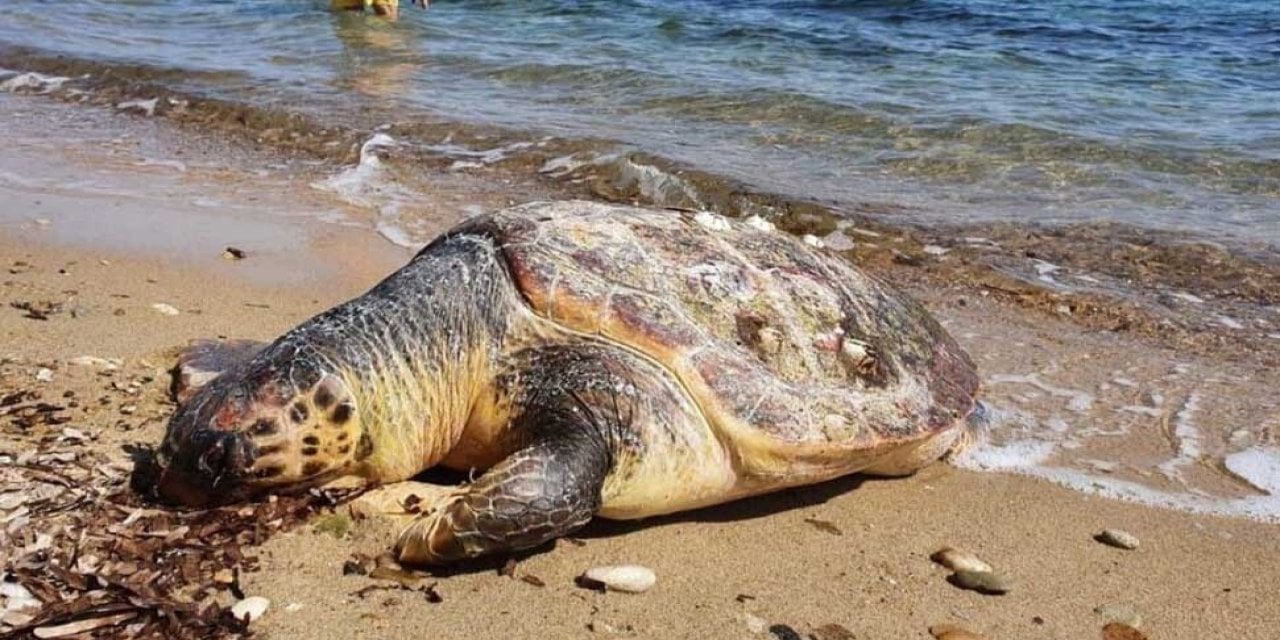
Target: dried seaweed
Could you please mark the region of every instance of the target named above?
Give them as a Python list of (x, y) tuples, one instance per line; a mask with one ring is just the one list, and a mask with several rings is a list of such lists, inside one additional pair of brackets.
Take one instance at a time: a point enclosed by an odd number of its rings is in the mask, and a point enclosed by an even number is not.
[(29, 599), (6, 598), (0, 635), (17, 638), (87, 637), (116, 638), (244, 638), (250, 631), (229, 613), (230, 594), (239, 597), (239, 572), (256, 570), (258, 562), (251, 549), (273, 533), (296, 525), (320, 509), (334, 505), (341, 496), (317, 491), (303, 496), (274, 498), (258, 503), (202, 511), (178, 512), (152, 508), (128, 487), (128, 469), (83, 446), (83, 440), (60, 437), (18, 457), (0, 453), (0, 560), (10, 592), (30, 595)]
[(841, 536), (843, 533), (841, 529), (832, 522), (825, 520), (814, 518), (805, 518), (804, 521), (818, 530), (831, 535)]
[(15, 301), (10, 303), (10, 306), (24, 312), (23, 317), (30, 319), (45, 321), (51, 316), (62, 312), (64, 307), (63, 303), (41, 300), (43, 301)]

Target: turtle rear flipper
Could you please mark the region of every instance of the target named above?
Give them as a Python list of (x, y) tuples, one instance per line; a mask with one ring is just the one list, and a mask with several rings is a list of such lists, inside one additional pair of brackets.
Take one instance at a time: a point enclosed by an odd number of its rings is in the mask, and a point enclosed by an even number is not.
[(266, 346), (265, 342), (241, 339), (231, 340), (215, 340), (204, 339), (193, 341), (179, 352), (177, 363), (173, 370), (171, 389), (172, 397), (180, 404), (184, 403), (198, 390), (223, 372), (251, 359)]

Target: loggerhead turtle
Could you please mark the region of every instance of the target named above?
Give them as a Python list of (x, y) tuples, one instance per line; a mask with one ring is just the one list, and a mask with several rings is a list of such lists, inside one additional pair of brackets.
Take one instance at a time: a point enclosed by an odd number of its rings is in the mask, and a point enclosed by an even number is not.
[(194, 506), (236, 501), (266, 492), (295, 491), (347, 476), (429, 496), (408, 479), (435, 465), (484, 472), (473, 482), (447, 491), (416, 516), (397, 541), (397, 555), (408, 564), (438, 564), (535, 546), (580, 528), (593, 517), (632, 519), (686, 510), (860, 472), (888, 476), (907, 475), (967, 441), (978, 381), (972, 361), (920, 305), (846, 262), (780, 232), (717, 216), (579, 202), (527, 204), (467, 221), (432, 242), (406, 265), (366, 293), (308, 320), (268, 345), (205, 346), (183, 356), (190, 370), (222, 360), (227, 370), (188, 394), (172, 418), (158, 453), (160, 497)]

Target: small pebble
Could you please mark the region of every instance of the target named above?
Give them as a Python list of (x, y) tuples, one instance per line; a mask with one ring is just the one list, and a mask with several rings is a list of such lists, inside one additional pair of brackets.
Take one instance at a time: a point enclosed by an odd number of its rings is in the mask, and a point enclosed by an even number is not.
[(952, 574), (948, 579), (955, 586), (989, 595), (999, 595), (1007, 593), (1012, 589), (1008, 580), (994, 573), (988, 572), (969, 571), (961, 570)]
[(156, 303), (151, 305), (152, 309), (163, 315), (170, 316), (176, 316), (180, 314), (179, 310), (171, 305), (164, 303)]
[(582, 575), (580, 581), (589, 586), (603, 586), (606, 590), (630, 593), (643, 593), (656, 584), (656, 576), (651, 569), (637, 565), (620, 565), (618, 566), (605, 566), (592, 568)]
[(231, 608), (232, 613), (238, 620), (247, 620), (251, 622), (255, 621), (264, 615), (270, 604), (269, 599), (259, 596), (252, 596), (243, 599), (235, 603)]
[(1140, 544), (1139, 539), (1135, 536), (1122, 530), (1116, 529), (1106, 529), (1095, 536), (1096, 540), (1104, 544), (1114, 547), (1127, 550), (1133, 550), (1138, 548)]
[(834, 623), (831, 623), (820, 626), (811, 633), (812, 640), (856, 640), (856, 636), (846, 628), (841, 625)]
[(47, 368), (40, 368), (35, 375), (35, 380), (42, 382), (51, 382), (54, 377), (53, 371)]
[(973, 554), (950, 547), (944, 547), (931, 555), (930, 559), (934, 562), (953, 571), (963, 571), (991, 573), (995, 570), (990, 565)]
[(929, 633), (938, 640), (985, 640), (984, 636), (953, 624), (942, 624), (934, 625), (929, 628)]

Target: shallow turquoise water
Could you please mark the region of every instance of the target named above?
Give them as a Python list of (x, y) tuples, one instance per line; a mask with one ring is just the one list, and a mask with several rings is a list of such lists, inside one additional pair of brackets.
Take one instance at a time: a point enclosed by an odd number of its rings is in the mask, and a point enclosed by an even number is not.
[(370, 105), (392, 106), (405, 117), (444, 117), (572, 136), (592, 136), (618, 140), (771, 190), (848, 203), (893, 203), (918, 220), (1014, 219), (1057, 222), (1105, 219), (1280, 243), (1280, 3), (1269, 0), (1139, 2), (1131, 0), (885, 0), (873, 2), (733, 0), (436, 1), (427, 12), (408, 7), (396, 24), (352, 14), (330, 14), (322, 1), (84, 0), (73, 3), (12, 3), (0, 25), (0, 42), (98, 60), (137, 62), (173, 70), (164, 80), (198, 91), (341, 117)]

